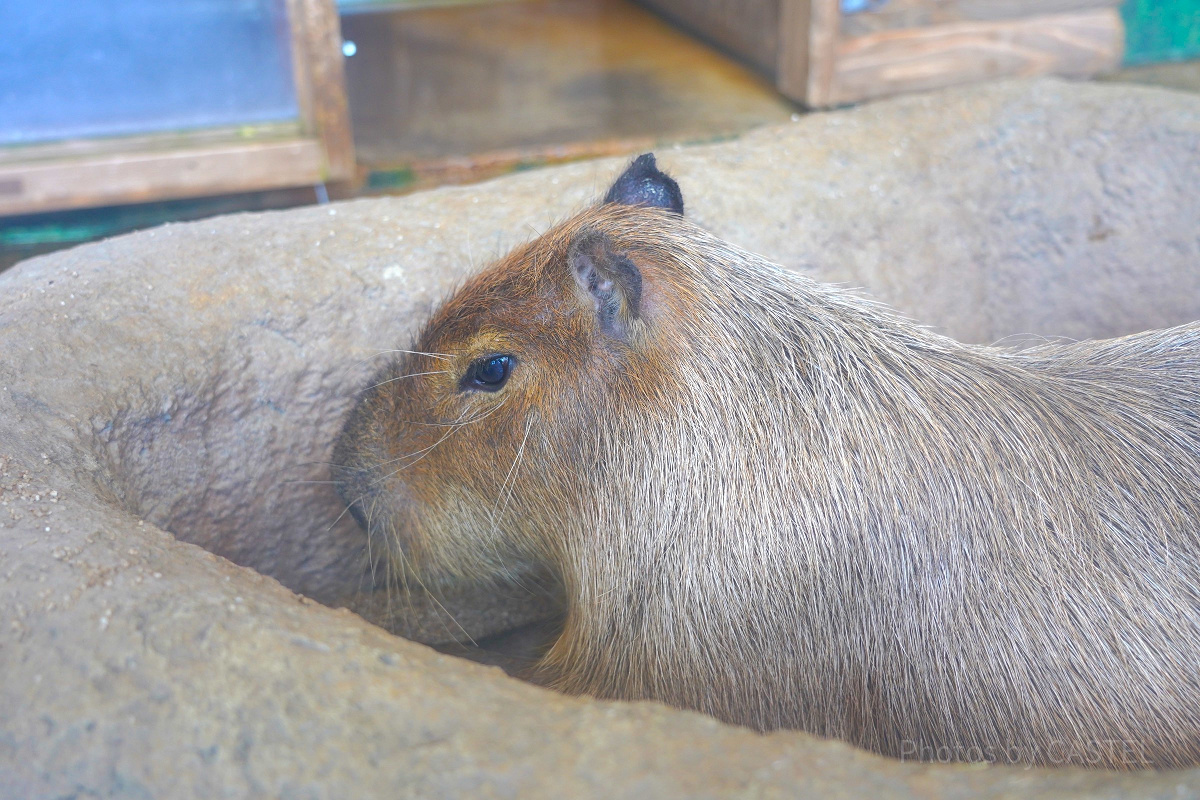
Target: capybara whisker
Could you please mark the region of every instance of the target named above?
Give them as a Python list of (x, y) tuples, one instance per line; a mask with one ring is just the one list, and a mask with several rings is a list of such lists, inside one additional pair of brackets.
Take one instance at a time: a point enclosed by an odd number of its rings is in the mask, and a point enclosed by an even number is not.
[[(347, 503), (345, 508), (342, 511), (327, 527), (325, 532), (327, 533), (333, 529), (341, 520), (348, 513), (352, 511), (356, 503), (364, 499), (361, 497), (356, 501)], [(344, 485), (340, 481), (338, 485)]]
[(461, 419), (451, 422), (431, 422), (411, 420), (406, 420), (404, 424), (428, 427), (451, 427), (455, 428), (470, 425), (480, 421), (496, 411), (498, 407), (489, 409), (474, 417), (467, 419)]
[(389, 355), (402, 354), (422, 356), (442, 360), (452, 360), (453, 356), (449, 354), (427, 351), (422, 351), (406, 349), (390, 349), (380, 351), (368, 359), (358, 362), (360, 364), (378, 357), (382, 355)]
[(367, 388), (375, 388), (390, 383), (410, 378), (432, 375), (448, 374), (447, 371), (428, 371), (411, 373), (387, 379)]
[(501, 486), (500, 493), (492, 510), (491, 519), (494, 525), (498, 514), (503, 512), (511, 495), (509, 484), (516, 472), (524, 455), (525, 447), (533, 420), (529, 419), (526, 424), (524, 435), (504, 482)]
[(443, 360), (448, 360), (452, 357), (447, 354), (428, 352), (415, 351), (406, 349), (387, 349), (376, 353), (371, 356), (355, 361), (345, 368), (342, 374), (344, 376), (364, 365), (382, 356), (396, 356), (397, 354), (414, 355)]
[(426, 447), (387, 462), (383, 462), (379, 466), (390, 466), (398, 462), (405, 462), (391, 472), (385, 474), (376, 479), (375, 483), (380, 483), (385, 481), (402, 470), (409, 468), (422, 460), (439, 445), (460, 429), (458, 426), (450, 429), (437, 441)]
[(313, 461), (296, 462), (286, 466), (285, 469), (290, 470), (297, 470), (317, 466), (321, 466), (331, 468), (337, 468), (343, 466), (334, 462), (318, 460), (311, 460)]
[[(402, 470), (408, 469), (425, 458), (431, 452), (450, 437), (464, 427), (484, 418), (497, 409), (493, 409), (477, 418), (453, 423), (441, 438), (424, 448), (385, 462), (381, 462), (377, 467), (384, 467), (402, 461), (407, 461), (395, 470), (380, 477), (376, 483), (386, 480)], [(501, 407), (503, 402), (497, 408)]]

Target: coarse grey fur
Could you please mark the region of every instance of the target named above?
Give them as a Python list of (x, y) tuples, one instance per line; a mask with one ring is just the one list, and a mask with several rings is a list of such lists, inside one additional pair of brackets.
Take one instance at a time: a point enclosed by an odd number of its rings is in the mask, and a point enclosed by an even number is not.
[(624, 237), (651, 246), (693, 298), (692, 313), (675, 320), (678, 341), (701, 345), (672, 348), (672, 370), (686, 389), (645, 415), (598, 408), (592, 449), (596, 472), (579, 486), (587, 512), (567, 516), (572, 622), (554, 657), (567, 689), (606, 696), (651, 697), (764, 729), (798, 727), (898, 756), (940, 751), (982, 760), (1103, 762), (1111, 766), (1192, 764), (1200, 757), (1200, 324), (1115, 339), (1015, 351), (958, 344), (848, 292), (784, 271), (679, 221), (656, 218)]

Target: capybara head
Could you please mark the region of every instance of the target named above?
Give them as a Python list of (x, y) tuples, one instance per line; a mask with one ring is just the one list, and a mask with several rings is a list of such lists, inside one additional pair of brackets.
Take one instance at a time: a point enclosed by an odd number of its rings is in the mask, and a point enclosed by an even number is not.
[(1104, 341), (1018, 351), (957, 344), (846, 291), (787, 272), (707, 234), (684, 218), (679, 187), (646, 155), (634, 161), (600, 202), (472, 278), (432, 316), (415, 342), (364, 391), (335, 449), (335, 478), (350, 509), (397, 569), (423, 579), (487, 580), (549, 573), (561, 588), (566, 625), (540, 666), (562, 690), (625, 699), (651, 698), (761, 729), (800, 728), (898, 756), (1120, 767), (1194, 765), (1200, 753), (1200, 325)]
[(638, 159), (611, 190), (604, 204), (552, 231), (471, 280), (435, 314), (410, 350), (377, 376), (352, 414), (335, 456), (342, 495), (361, 524), (410, 569), (432, 576), (479, 578), (520, 574), (531, 564), (542, 565), (562, 555), (563, 503), (580, 507), (579, 486), (602, 478), (596, 419), (615, 424), (623, 417), (660, 415), (688, 378), (669, 368), (678, 349), (690, 345), (674, 324), (694, 302), (664, 239), (684, 210), (678, 188), (648, 154)]

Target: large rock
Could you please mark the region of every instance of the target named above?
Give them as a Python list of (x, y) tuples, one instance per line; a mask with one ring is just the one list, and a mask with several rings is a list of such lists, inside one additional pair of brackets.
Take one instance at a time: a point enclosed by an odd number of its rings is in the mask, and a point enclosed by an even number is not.
[[(794, 796), (903, 797), (1176, 796), (1200, 792), (1200, 772), (1129, 774), (900, 763), (791, 731), (764, 736), (651, 703), (616, 703), (564, 697), (393, 635), (336, 606), (371, 586), (358, 530), (342, 517), (324, 466), (343, 411), (382, 351), (401, 346), (425, 312), (468, 271), (597, 197), (619, 166), (608, 160), (525, 174), (479, 186), (165, 227), (34, 259), (0, 279), (0, 797), (285, 796)], [(1008, 84), (908, 98), (764, 130), (736, 142), (659, 154), (681, 183), (691, 215), (727, 239), (816, 276), (858, 285), (963, 340), (989, 341), (1013, 334), (1106, 336), (1200, 318), (1200, 98), (1153, 90), (1049, 82)], [(458, 599), (456, 618), (478, 636), (501, 631), (529, 612), (478, 593)], [(447, 621), (392, 621), (431, 642)]]

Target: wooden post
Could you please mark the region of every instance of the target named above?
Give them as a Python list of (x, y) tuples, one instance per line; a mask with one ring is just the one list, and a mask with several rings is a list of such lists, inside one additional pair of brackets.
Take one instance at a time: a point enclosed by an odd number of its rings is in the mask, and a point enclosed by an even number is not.
[(802, 99), (809, 97), (810, 45), (811, 15), (813, 0), (780, 0), (776, 72), (776, 85), (782, 93), (794, 99)]
[(336, 7), (331, 0), (288, 0), (289, 19), (293, 28), (293, 68), (301, 114), (307, 132), (322, 141), (326, 162), (326, 181), (345, 181), (353, 177), (355, 162), (349, 111), (345, 87), (341, 32)]

